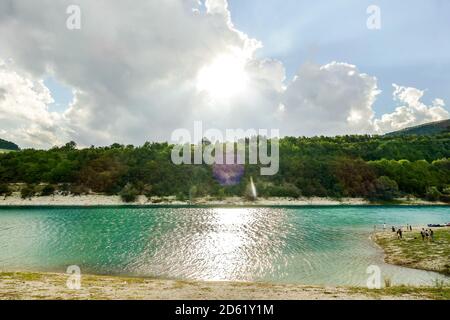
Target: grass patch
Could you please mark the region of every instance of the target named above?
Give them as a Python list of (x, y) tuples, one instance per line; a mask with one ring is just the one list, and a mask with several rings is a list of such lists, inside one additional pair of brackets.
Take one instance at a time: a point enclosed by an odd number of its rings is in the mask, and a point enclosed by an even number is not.
[(38, 273), (24, 272), (1, 272), (0, 275), (0, 279), (3, 278), (14, 278), (15, 280), (26, 281), (40, 281), (44, 279), (43, 275)]
[(415, 297), (424, 299), (439, 300), (450, 300), (450, 287), (422, 287), (400, 286), (395, 286), (393, 287), (385, 288), (377, 290), (359, 287), (350, 288), (350, 292), (357, 294), (363, 294), (378, 299), (388, 296), (395, 297)]
[(176, 280), (173, 284), (173, 285), (171, 289), (181, 289), (186, 287), (187, 286), (193, 285), (193, 283), (188, 281), (182, 280)]
[(434, 240), (431, 242), (427, 240), (423, 241), (419, 230), (403, 233), (403, 239), (398, 239), (395, 233), (387, 232), (379, 233), (374, 236), (375, 242), (382, 247), (386, 255), (386, 262), (393, 264), (405, 266), (419, 269), (428, 270), (450, 275), (450, 228), (438, 228), (434, 229)]

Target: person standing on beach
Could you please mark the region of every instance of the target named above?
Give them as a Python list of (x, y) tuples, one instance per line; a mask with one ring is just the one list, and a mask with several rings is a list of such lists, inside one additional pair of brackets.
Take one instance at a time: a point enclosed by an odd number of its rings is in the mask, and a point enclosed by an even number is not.
[(398, 238), (399, 240), (402, 239), (402, 228), (399, 228), (397, 232)]
[(386, 223), (384, 223), (383, 226), (383, 231), (385, 231), (387, 226), (386, 227)]
[(413, 229), (412, 225), (410, 225), (410, 226), (410, 230), (412, 233)]
[(433, 242), (434, 240), (434, 232), (431, 228), (430, 230), (430, 241)]
[(422, 242), (423, 241), (425, 241), (425, 232), (423, 228), (421, 231)]

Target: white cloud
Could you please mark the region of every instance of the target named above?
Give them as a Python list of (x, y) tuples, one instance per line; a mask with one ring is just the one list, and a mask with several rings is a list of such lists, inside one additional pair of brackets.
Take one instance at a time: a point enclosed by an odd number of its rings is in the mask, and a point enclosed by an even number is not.
[(60, 144), (61, 132), (62, 116), (48, 111), (48, 105), (53, 102), (50, 92), (42, 81), (32, 81), (29, 76), (25, 74), (21, 74), (17, 71), (11, 69), (12, 64), (0, 61), (0, 126), (2, 129), (2, 137), (18, 143), (22, 146), (31, 146), (46, 147), (50, 144)]
[[(280, 84), (275, 82), (279, 80), (282, 67), (276, 61), (261, 61), (253, 58), (254, 52), (261, 44), (233, 28), (225, 0), (207, 0), (206, 11), (193, 12), (192, 8), (202, 8), (196, 1), (171, 0), (167, 1), (135, 1), (132, 6), (121, 1), (75, 1), (80, 5), (83, 17), (81, 30), (73, 31), (65, 29), (65, 9), (70, 1), (59, 1), (43, 0), (38, 3), (19, 0), (0, 4), (0, 36), (5, 44), (2, 53), (14, 58), (17, 63), (38, 78), (50, 73), (55, 78), (76, 90), (76, 99), (65, 115), (67, 122), (63, 123), (74, 132), (73, 139), (85, 145), (96, 144), (108, 144), (114, 141), (126, 143), (141, 143), (147, 140), (166, 140), (174, 129), (181, 127), (191, 127), (194, 120), (204, 120), (207, 124), (225, 128), (255, 120), (254, 126), (259, 126), (270, 108), (276, 109), (277, 103), (270, 100), (276, 96)], [(196, 84), (199, 71), (215, 62), (221, 56), (236, 56), (248, 74), (248, 81), (246, 90), (227, 101), (212, 103), (208, 95), (198, 91)]]
[(288, 88), (284, 97), (284, 103), (286, 107), (285, 122), (289, 124), (289, 135), (313, 135), (318, 134), (329, 135), (370, 132), (372, 128), (372, 122), (374, 114), (372, 107), (376, 97), (380, 92), (377, 87), (377, 78), (362, 73), (353, 65), (342, 63), (333, 62), (323, 66), (312, 64), (304, 65)]
[(445, 108), (445, 102), (441, 99), (434, 99), (431, 105), (429, 107), (421, 101), (424, 95), (424, 91), (415, 88), (399, 86), (400, 85), (393, 84), (394, 89), (393, 98), (399, 105), (393, 113), (385, 114), (379, 119), (375, 120), (374, 124), (377, 132), (383, 133), (390, 132), (417, 125), (420, 125), (429, 122), (443, 120), (449, 118), (449, 113)]
[[(384, 118), (374, 120), (373, 104), (379, 92), (376, 78), (363, 73), (354, 65), (334, 62), (323, 66), (305, 63), (293, 81), (286, 82), (284, 65), (276, 60), (257, 58), (255, 53), (263, 44), (234, 28), (226, 0), (173, 0), (157, 1), (135, 0), (132, 5), (123, 1), (91, 0), (34, 1), (20, 0), (5, 0), (0, 2), (0, 37), (2, 41), (1, 59), (15, 59), (3, 76), (16, 73), (16, 77), (7, 88), (0, 89), (0, 105), (9, 112), (0, 116), (2, 128), (12, 140), (24, 146), (50, 146), (73, 139), (82, 145), (103, 145), (115, 142), (140, 144), (148, 140), (167, 140), (175, 128), (192, 128), (194, 120), (202, 120), (207, 128), (279, 128), (284, 135), (299, 135), (367, 133), (381, 131), (398, 124), (400, 120)], [(41, 80), (46, 76), (51, 76), (75, 91), (75, 99), (65, 113), (48, 112), (48, 106), (52, 100), (49, 92)], [(407, 102), (405, 107), (408, 111), (416, 104), (418, 109), (408, 115), (408, 123), (445, 116), (444, 101), (438, 100), (425, 110), (413, 93), (398, 92), (397, 96)], [(79, 4), (82, 14), (82, 30), (67, 30), (66, 25), (66, 7), (71, 4)], [(15, 103), (21, 99), (30, 103)]]

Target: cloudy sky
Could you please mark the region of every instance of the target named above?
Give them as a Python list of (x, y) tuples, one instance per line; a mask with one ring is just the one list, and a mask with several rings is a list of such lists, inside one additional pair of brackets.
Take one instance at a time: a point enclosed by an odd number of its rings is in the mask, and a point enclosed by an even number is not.
[[(135, 0), (131, 3), (117, 0), (35, 0), (0, 0), (0, 138), (11, 140), (23, 147), (46, 148), (73, 140), (82, 146), (169, 140), (173, 131), (179, 128), (193, 129), (194, 121), (202, 120), (205, 128), (280, 129), (281, 135), (328, 135), (362, 133), (383, 133), (422, 123), (450, 118), (446, 102), (450, 101), (450, 40), (448, 42), (450, 1), (440, 0), (387, 1), (348, 0), (344, 1), (263, 0)], [(81, 9), (81, 29), (67, 29), (67, 7), (74, 4)], [(367, 28), (367, 8), (374, 4), (380, 8), (380, 30)]]

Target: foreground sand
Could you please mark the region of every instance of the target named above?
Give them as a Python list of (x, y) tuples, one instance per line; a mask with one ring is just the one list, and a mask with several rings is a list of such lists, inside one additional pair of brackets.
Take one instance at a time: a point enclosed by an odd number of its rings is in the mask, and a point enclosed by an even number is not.
[[(219, 200), (207, 197), (195, 199), (193, 203), (178, 201), (173, 197), (148, 199), (144, 196), (140, 196), (135, 203), (127, 203), (126, 205), (137, 206), (153, 206), (176, 205), (184, 206), (189, 205), (226, 206), (323, 206), (356, 205), (370, 205), (371, 203), (366, 200), (358, 198), (344, 198), (340, 199), (324, 198), (301, 198), (297, 199), (289, 198), (271, 198), (267, 199), (261, 198), (251, 202), (239, 197), (235, 197)], [(0, 197), (0, 206), (116, 206), (125, 205), (119, 196), (111, 196), (96, 194), (77, 196), (68, 196), (58, 195), (39, 197), (33, 197), (30, 199), (22, 199), (19, 193), (15, 192), (12, 196), (4, 197)], [(446, 205), (445, 203), (433, 202), (428, 202), (423, 200), (417, 199), (408, 200), (400, 198), (397, 204), (404, 205)]]
[(197, 282), (103, 276), (81, 276), (81, 290), (72, 290), (67, 287), (66, 283), (68, 276), (64, 274), (20, 272), (2, 272), (0, 276), (0, 300), (44, 300), (48, 299), (55, 300), (147, 300), (328, 300), (332, 299), (347, 300), (388, 299), (392, 300), (403, 299), (450, 299), (450, 288), (406, 287), (396, 287), (378, 290), (371, 290), (363, 288), (353, 288), (321, 287), (294, 285), (281, 285), (258, 283), (208, 282)]

